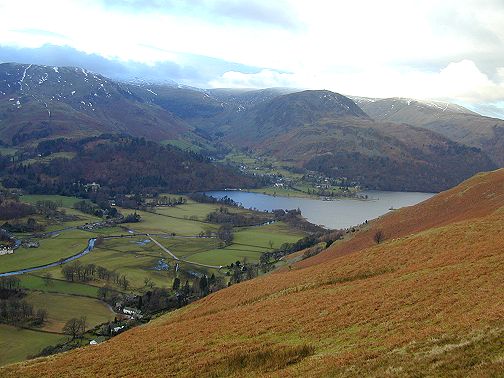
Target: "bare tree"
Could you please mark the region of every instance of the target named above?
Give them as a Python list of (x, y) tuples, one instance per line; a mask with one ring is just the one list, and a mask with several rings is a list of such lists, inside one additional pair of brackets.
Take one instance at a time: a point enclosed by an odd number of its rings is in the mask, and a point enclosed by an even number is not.
[(80, 318), (73, 318), (69, 320), (68, 320), (63, 328), (63, 332), (66, 334), (71, 336), (73, 340), (78, 337), (83, 337), (81, 336), (85, 333), (86, 323), (86, 317), (82, 317)]
[(376, 244), (379, 244), (385, 240), (385, 235), (382, 230), (377, 230), (374, 235), (373, 238)]
[(46, 309), (39, 308), (36, 312), (35, 319), (36, 324), (41, 325), (44, 323), (47, 318), (48, 314)]

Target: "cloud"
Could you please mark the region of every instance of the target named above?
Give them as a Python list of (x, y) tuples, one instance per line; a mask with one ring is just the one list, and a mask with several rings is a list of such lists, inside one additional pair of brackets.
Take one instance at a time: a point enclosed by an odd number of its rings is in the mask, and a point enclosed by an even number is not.
[[(259, 71), (257, 67), (248, 66), (209, 57), (191, 54), (175, 54), (177, 62), (167, 60), (151, 64), (147, 64), (140, 62), (106, 58), (97, 54), (88, 54), (68, 46), (59, 46), (47, 44), (37, 48), (20, 48), (9, 46), (0, 46), (0, 62), (7, 62), (28, 63), (55, 66), (66, 66), (81, 67), (94, 72), (99, 73), (112, 79), (127, 80), (138, 78), (154, 82), (174, 82), (199, 87), (206, 87), (210, 81), (230, 70), (235, 70), (246, 73)], [(147, 49), (154, 48), (149, 46), (143, 46)], [(165, 50), (159, 53), (167, 53)]]
[(223, 20), (228, 22), (239, 23), (245, 22), (263, 24), (263, 25), (290, 29), (295, 29), (299, 27), (301, 23), (298, 17), (292, 10), (287, 1), (283, 0), (278, 0), (274, 2), (267, 0), (250, 0), (246, 1), (236, 0), (194, 0), (190, 1), (176, 0), (101, 0), (106, 9), (114, 9), (129, 12), (153, 12), (166, 13), (189, 14), (205, 19), (212, 18), (216, 21)]
[[(309, 0), (252, 0), (248, 1), (228, 0), (48, 0), (25, 7), (18, 2), (0, 2), (0, 44), (21, 47), (40, 47), (46, 44), (67, 45), (89, 56), (70, 63), (74, 65), (90, 64), (111, 77), (115, 72), (152, 78), (156, 75), (194, 86), (260, 87), (269, 86), (291, 86), (306, 88), (323, 88), (349, 94), (379, 97), (393, 96), (447, 99), (477, 106), (484, 105), (499, 106), (504, 98), (502, 91), (504, 52), (504, 2), (500, 0), (432, 0), (417, 1), (391, 0), (382, 1), (366, 0), (341, 1)], [(68, 64), (70, 58), (55, 52), (50, 65)], [(31, 54), (32, 59), (50, 58), (41, 50), (39, 55)], [(58, 9), (58, 12), (47, 12), (47, 8)]]
[(20, 29), (15, 29), (12, 31), (16, 32), (23, 33), (40, 36), (49, 37), (54, 37), (62, 39), (66, 39), (66, 36), (62, 34), (46, 30), (30, 28), (24, 28)]
[(264, 69), (256, 73), (246, 73), (234, 71), (230, 71), (226, 72), (218, 78), (209, 82), (210, 87), (215, 88), (258, 88), (281, 87), (296, 87), (297, 78), (291, 73), (282, 73), (268, 69)]

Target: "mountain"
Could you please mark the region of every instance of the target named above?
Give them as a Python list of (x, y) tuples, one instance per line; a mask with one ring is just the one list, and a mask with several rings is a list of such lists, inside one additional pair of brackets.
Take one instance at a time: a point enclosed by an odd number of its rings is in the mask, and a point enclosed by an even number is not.
[[(480, 151), (478, 146), (495, 154), (504, 148), (495, 130), (494, 138), (476, 146), (457, 143), (435, 132), (400, 123), (377, 121), (375, 113), (368, 114), (349, 98), (329, 91), (298, 91), (294, 89), (274, 88), (260, 90), (240, 89), (214, 89), (206, 90), (179, 86), (172, 84), (152, 84), (147, 82), (125, 83), (117, 82), (79, 68), (29, 65), (8, 63), (0, 65), (0, 143), (24, 147), (36, 145), (39, 141), (64, 137), (76, 139), (104, 134), (125, 134), (196, 150), (227, 151), (232, 147), (254, 150), (261, 154), (272, 155), (288, 164), (321, 172), (329, 176), (347, 179), (373, 189), (421, 191), (439, 191), (449, 188), (477, 172), (494, 169), (496, 164)], [(473, 114), (454, 109), (465, 117), (480, 117)], [(477, 139), (475, 131), (469, 137)]]
[(273, 155), (281, 160), (288, 161), (298, 166), (321, 172), (331, 177), (344, 177), (374, 189), (421, 191), (440, 191), (455, 185), (479, 171), (494, 169), (495, 165), (479, 150), (452, 141), (434, 132), (407, 125), (375, 121), (349, 98), (329, 91), (304, 91), (280, 96), (237, 113), (229, 113), (217, 128), (227, 142), (240, 147), (251, 149), (266, 155)]
[[(385, 227), (389, 233), (381, 244), (373, 243), (369, 234), (363, 229), (334, 244), (325, 254), (334, 256), (320, 261), (317, 256), (305, 260), (306, 267), (293, 266), (289, 269), (231, 286), (177, 311), (162, 316), (144, 326), (135, 328), (97, 346), (90, 346), (58, 355), (4, 367), (0, 372), (3, 377), (90, 376), (100, 375), (131, 376), (194, 376), (195, 371), (200, 376), (476, 376), (481, 377), (500, 376), (504, 370), (502, 351), (504, 329), (502, 293), (504, 289), (504, 231), (504, 169), (478, 175), (450, 190), (413, 207), (395, 211), (372, 223), (371, 227)], [(345, 255), (336, 252), (359, 238), (368, 241)]]
[(199, 130), (205, 129), (209, 131), (223, 123), (231, 115), (238, 114), (258, 104), (264, 103), (284, 94), (295, 92), (297, 90), (286, 88), (271, 88), (258, 90), (252, 89), (202, 89), (164, 85), (148, 84), (144, 83), (136, 86), (132, 91), (146, 102), (158, 106), (182, 119)]
[[(175, 115), (156, 105), (145, 101), (139, 93), (133, 93), (130, 85), (115, 82), (102, 76), (79, 68), (67, 67), (53, 67), (8, 63), (0, 64), (0, 139), (3, 143), (15, 145), (60, 137), (80, 137), (108, 133), (124, 133), (159, 140), (177, 139), (184, 135), (192, 133), (192, 128)], [(135, 86), (136, 92), (142, 92)]]
[(371, 117), (378, 121), (405, 123), (430, 130), (439, 133), (456, 142), (481, 149), (499, 166), (504, 166), (504, 120), (482, 116), (463, 107), (454, 104), (432, 101), (425, 101), (403, 98), (393, 98), (379, 99), (356, 97), (352, 97), (357, 104)]
[(235, 106), (242, 110), (261, 103), (269, 101), (279, 96), (296, 92), (300, 92), (302, 90), (290, 88), (280, 88), (252, 89), (245, 88), (239, 89), (224, 88), (210, 89), (206, 91), (215, 98), (224, 102)]

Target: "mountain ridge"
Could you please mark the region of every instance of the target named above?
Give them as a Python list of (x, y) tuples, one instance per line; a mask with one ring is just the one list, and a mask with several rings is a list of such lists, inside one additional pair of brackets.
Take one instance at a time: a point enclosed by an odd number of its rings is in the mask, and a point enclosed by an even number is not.
[[(259, 154), (271, 155), (289, 165), (320, 172), (328, 176), (357, 183), (364, 187), (383, 190), (436, 191), (447, 189), (477, 172), (494, 169), (498, 164), (489, 160), (483, 151), (483, 145), (466, 147), (463, 143), (453, 142), (435, 131), (427, 130), (402, 123), (376, 121), (349, 98), (337, 93), (325, 90), (308, 90), (290, 93), (290, 89), (274, 88), (262, 90), (195, 90), (171, 85), (129, 84), (117, 82), (79, 68), (73, 68), (10, 64), (1, 64), (0, 69), (0, 141), (8, 145), (29, 146), (47, 139), (88, 137), (108, 133), (124, 134), (177, 145), (192, 147), (196, 150), (227, 151), (231, 148), (248, 149)], [(491, 150), (495, 152), (502, 150), (504, 164), (504, 144), (500, 145), (497, 137), (487, 143), (495, 143)]]
[(354, 97), (359, 105), (374, 119), (381, 121), (404, 123), (434, 131), (454, 141), (470, 146), (479, 148), (486, 152), (493, 161), (499, 166), (504, 166), (504, 120), (484, 116), (457, 105), (437, 102), (398, 98), (370, 99)]
[(0, 109), (2, 116), (0, 120), (0, 138), (5, 142), (19, 144), (34, 139), (68, 136), (90, 136), (105, 132), (125, 132), (137, 136), (143, 136), (155, 139), (170, 139), (191, 132), (191, 128), (174, 115), (160, 108), (144, 103), (142, 99), (131, 91), (127, 85), (115, 82), (100, 75), (76, 67), (55, 67), (2, 63), (0, 67)]
[[(308, 91), (280, 96), (239, 113), (230, 113), (217, 129), (228, 143), (266, 155), (272, 155), (279, 159), (303, 168), (321, 172), (330, 177), (345, 177), (366, 187), (384, 190), (435, 191), (445, 190), (480, 171), (490, 170), (496, 167), (479, 149), (465, 146), (452, 141), (432, 131), (407, 125), (374, 121), (348, 97), (328, 91)], [(460, 161), (465, 161), (469, 164), (460, 165)]]

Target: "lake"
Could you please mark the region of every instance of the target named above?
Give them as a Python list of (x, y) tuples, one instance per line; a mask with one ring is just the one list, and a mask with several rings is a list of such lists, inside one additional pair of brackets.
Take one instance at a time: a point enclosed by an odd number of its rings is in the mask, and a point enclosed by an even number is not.
[(274, 209), (300, 209), (303, 215), (309, 222), (329, 228), (336, 229), (348, 228), (378, 217), (388, 212), (391, 208), (395, 209), (416, 204), (432, 197), (435, 193), (403, 192), (379, 191), (365, 191), (360, 194), (369, 196), (369, 200), (347, 199), (337, 199), (328, 201), (313, 199), (290, 197), (272, 196), (251, 192), (231, 190), (227, 191), (210, 191), (205, 193), (216, 198), (228, 197), (246, 208), (253, 208), (264, 211), (270, 211)]

